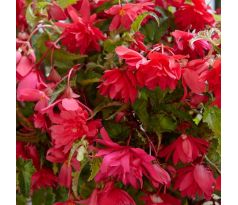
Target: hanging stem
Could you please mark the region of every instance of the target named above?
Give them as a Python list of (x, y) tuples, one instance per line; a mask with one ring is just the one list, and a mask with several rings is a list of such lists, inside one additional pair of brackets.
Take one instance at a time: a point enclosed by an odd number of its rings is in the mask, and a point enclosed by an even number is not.
[(215, 168), (217, 172), (221, 175), (221, 171), (220, 170), (216, 165), (217, 164), (213, 163), (205, 154), (205, 158), (208, 163), (213, 167)]

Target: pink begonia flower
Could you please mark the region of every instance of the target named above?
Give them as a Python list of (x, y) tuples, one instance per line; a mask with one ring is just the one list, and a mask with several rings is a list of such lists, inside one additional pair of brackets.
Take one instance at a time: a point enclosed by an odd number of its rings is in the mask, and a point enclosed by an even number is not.
[(147, 63), (147, 59), (136, 51), (135, 51), (124, 46), (118, 46), (115, 50), (118, 56), (122, 59), (124, 59), (127, 65), (137, 68), (141, 65), (139, 64), (143, 64)]
[(175, 50), (178, 54), (189, 55), (191, 60), (192, 59), (201, 58), (205, 57), (205, 56), (211, 48), (212, 47), (210, 43), (206, 40), (202, 39), (199, 39), (195, 40), (192, 44), (191, 40), (197, 35), (195, 34), (178, 30), (176, 30), (170, 34), (175, 38), (176, 47), (175, 45)]
[(98, 86), (100, 94), (104, 96), (107, 96), (113, 99), (121, 100), (126, 103), (130, 101), (132, 103), (136, 102), (135, 101), (137, 96), (136, 81), (135, 77), (132, 71), (127, 70), (121, 70), (117, 68), (113, 68), (115, 69), (107, 70), (105, 71), (102, 77), (102, 83)]
[(31, 186), (32, 190), (41, 189), (39, 188), (54, 187), (56, 185), (57, 181), (57, 177), (53, 174), (52, 170), (46, 168), (42, 168), (34, 173), (31, 178)]
[(149, 63), (145, 64), (146, 65), (141, 65), (137, 71), (136, 72), (136, 78), (138, 82), (138, 84), (142, 87), (146, 87), (151, 90), (153, 90), (158, 86), (163, 90), (167, 88), (169, 88), (173, 91), (175, 89), (178, 81), (181, 77), (181, 68), (179, 63), (178, 60), (184, 56), (177, 55), (169, 56), (171, 55), (164, 54), (157, 52), (152, 52), (148, 54)]
[(150, 2), (146, 2), (144, 3), (135, 3), (137, 4), (131, 3), (127, 3), (123, 5), (114, 5), (109, 9), (105, 11), (105, 13), (113, 16), (113, 18), (109, 27), (109, 30), (112, 31), (117, 29), (121, 26), (129, 30), (132, 23), (136, 18), (139, 15), (144, 12), (148, 11), (153, 10), (154, 3)]
[(166, 161), (167, 161), (172, 154), (173, 152), (173, 162), (175, 165), (180, 161), (184, 163), (188, 163), (194, 161), (197, 157), (201, 156), (206, 153), (209, 145), (209, 143), (203, 139), (197, 138), (183, 134), (168, 146), (161, 150), (159, 154), (160, 157), (165, 157)]
[(198, 165), (193, 165), (179, 169), (177, 172), (177, 177), (175, 183), (174, 188), (179, 190), (180, 191), (182, 196), (185, 197), (185, 196), (190, 197), (193, 199), (197, 196), (204, 197), (208, 200), (211, 199), (211, 196), (214, 190), (214, 186), (216, 181), (213, 176), (212, 172), (207, 168), (200, 164), (196, 164)]
[(83, 0), (83, 2), (81, 8), (79, 12), (81, 16), (81, 18), (78, 14), (75, 8), (71, 6), (70, 5), (67, 9), (69, 15), (73, 22), (71, 23), (64, 23), (60, 22), (54, 23), (58, 26), (63, 28), (64, 30), (62, 34), (61, 35), (62, 40), (61, 41), (64, 46), (71, 52), (80, 52), (80, 54), (85, 54), (91, 51), (100, 51), (100, 46), (99, 42), (100, 40), (104, 40), (105, 38), (103, 34), (98, 28), (94, 26), (94, 24), (96, 20), (96, 14), (90, 16), (90, 5), (88, 1), (89, 0)]
[(88, 199), (80, 201), (80, 204), (87, 205), (130, 205), (136, 205), (135, 201), (132, 198), (127, 192), (121, 189), (117, 188), (114, 187), (113, 182), (108, 182), (104, 187), (102, 190), (96, 189), (94, 190)]
[(135, 148), (128, 146), (122, 146), (112, 141), (103, 127), (100, 131), (102, 138), (97, 140), (100, 144), (105, 145), (105, 148), (100, 149), (96, 155), (98, 157), (102, 157), (102, 163), (99, 171), (95, 178), (96, 182), (103, 180), (105, 180), (111, 177), (121, 182), (126, 185), (132, 185), (135, 189), (142, 188), (143, 184), (142, 176), (146, 176), (152, 184), (157, 188), (160, 184), (169, 185), (170, 181), (170, 176), (165, 170), (161, 168), (159, 164), (152, 162), (156, 160), (153, 156), (149, 155), (143, 150), (139, 148)]
[(212, 14), (209, 10), (210, 10), (210, 6), (206, 5), (205, 0), (192, 0), (193, 4), (189, 4), (185, 3), (183, 5), (179, 6), (175, 13), (174, 12), (175, 19), (175, 23), (178, 28), (185, 31), (189, 29), (199, 31), (205, 29), (207, 25), (212, 26), (215, 24), (215, 20)]

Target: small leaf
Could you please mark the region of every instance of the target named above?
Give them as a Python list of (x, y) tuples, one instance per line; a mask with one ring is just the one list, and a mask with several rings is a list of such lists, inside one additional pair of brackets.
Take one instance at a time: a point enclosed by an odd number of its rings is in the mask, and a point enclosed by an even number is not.
[(52, 205), (55, 201), (55, 195), (52, 190), (52, 188), (49, 188), (45, 189), (41, 189), (37, 190), (33, 193), (32, 200), (32, 204), (35, 205)]
[(207, 123), (209, 127), (214, 133), (214, 135), (218, 136), (219, 138), (221, 135), (221, 111), (218, 107), (214, 106), (208, 106), (204, 108), (206, 109), (205, 110), (203, 114), (203, 122)]
[(202, 119), (202, 115), (200, 114), (201, 113), (197, 114), (195, 118), (193, 120), (196, 125), (198, 125)]
[(101, 159), (99, 158), (93, 158), (91, 162), (90, 160), (90, 168), (91, 172), (89, 177), (88, 180), (89, 181), (93, 180), (96, 175), (98, 172), (100, 168), (101, 163)]
[(64, 9), (65, 8), (66, 8), (71, 5), (77, 3), (78, 0), (56, 0), (56, 1), (60, 7)]
[(21, 158), (20, 157), (17, 161), (17, 165), (18, 177), (20, 189), (21, 193), (26, 197), (30, 196), (29, 195), (31, 183), (31, 177), (34, 171), (35, 170), (31, 160), (24, 160)]
[(151, 12), (145, 12), (143, 13), (138, 16), (137, 17), (134, 22), (133, 22), (131, 26), (131, 30), (132, 32), (136, 32), (140, 30), (141, 26), (141, 25), (143, 21), (147, 16), (151, 16), (154, 17), (158, 25), (161, 23), (159, 23), (159, 19), (158, 17), (155, 13)]
[(32, 4), (34, 4), (33, 3), (29, 4), (26, 10), (26, 20), (28, 24), (32, 27), (33, 27), (35, 26), (37, 22), (37, 18), (34, 13), (32, 8)]
[(55, 90), (52, 94), (50, 98), (48, 105), (49, 103), (49, 105), (53, 103), (57, 98), (65, 89), (65, 85), (63, 84), (59, 84)]

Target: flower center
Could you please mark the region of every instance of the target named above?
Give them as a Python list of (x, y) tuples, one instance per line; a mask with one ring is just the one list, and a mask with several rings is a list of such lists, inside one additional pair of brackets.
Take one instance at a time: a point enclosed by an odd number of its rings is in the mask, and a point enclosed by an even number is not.
[(72, 128), (72, 132), (75, 133), (79, 130), (76, 128)]
[(127, 12), (123, 9), (120, 9), (119, 14), (120, 16), (124, 16), (126, 13)]
[(187, 135), (186, 134), (182, 134), (181, 137), (183, 140), (187, 139)]

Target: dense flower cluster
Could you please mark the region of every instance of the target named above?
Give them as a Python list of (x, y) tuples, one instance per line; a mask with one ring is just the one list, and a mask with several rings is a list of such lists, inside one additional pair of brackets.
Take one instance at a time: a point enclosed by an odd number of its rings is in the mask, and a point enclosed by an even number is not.
[(204, 0), (141, 0), (125, 1), (99, 0), (33, 1), (17, 0), (16, 15), (17, 36), (16, 41), (16, 64), (17, 136), (16, 148), (17, 168), (17, 199), (24, 203), (31, 199), (33, 205), (38, 199), (49, 200), (46, 204), (63, 205), (75, 205), (79, 204), (92, 205), (164, 205), (203, 204), (210, 200), (219, 205), (218, 196), (221, 190), (220, 153), (221, 64), (220, 23), (216, 13)]

